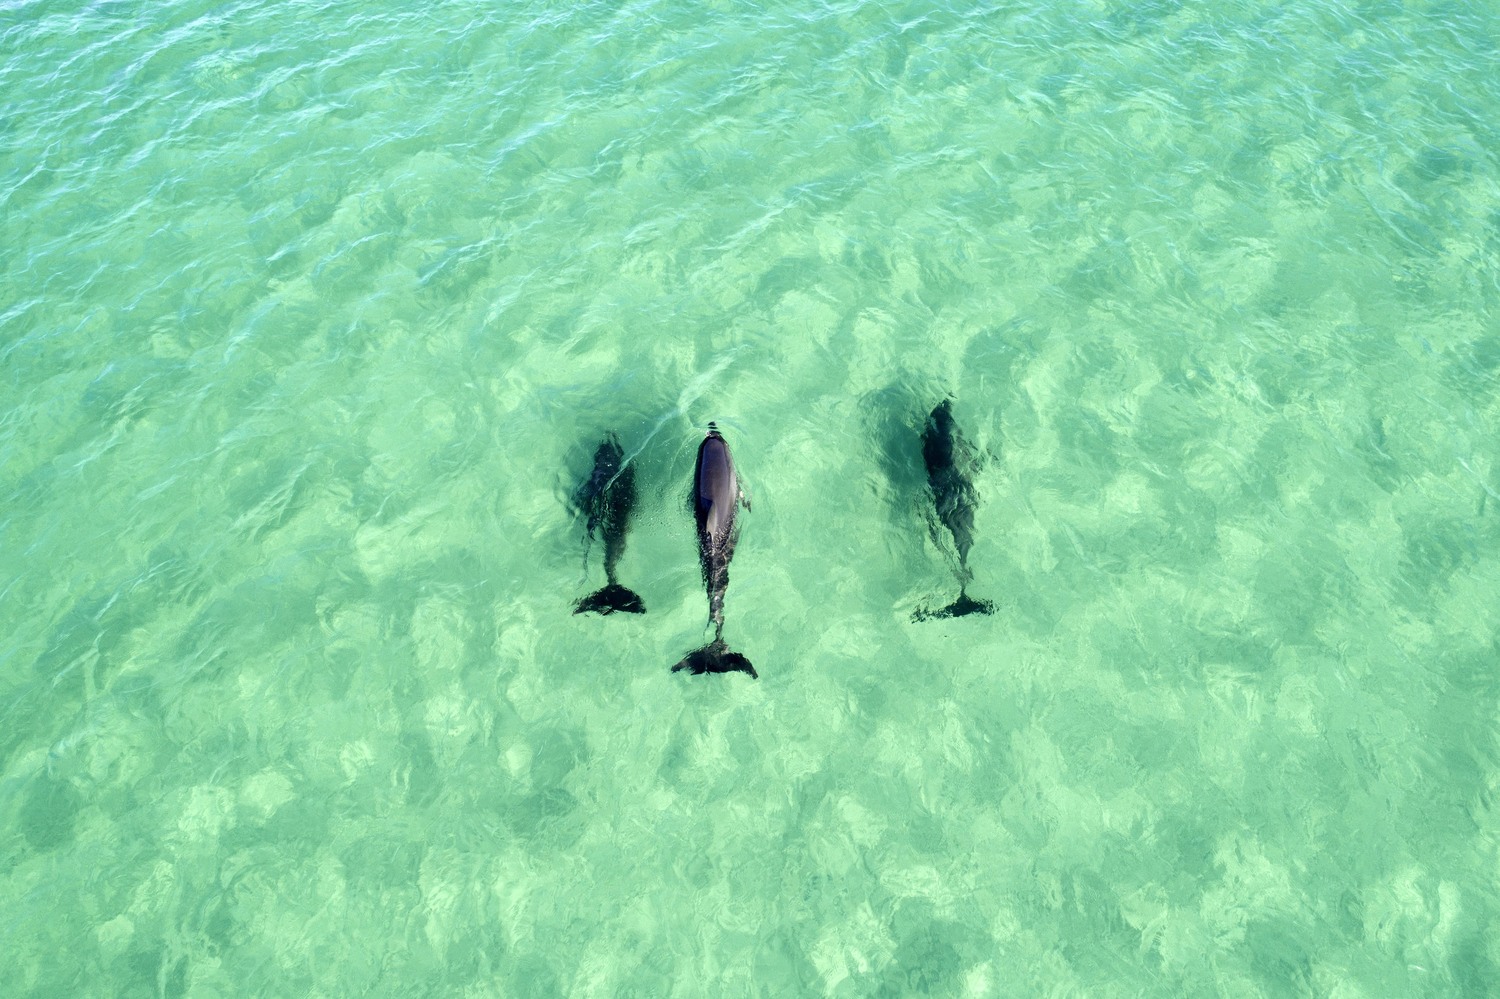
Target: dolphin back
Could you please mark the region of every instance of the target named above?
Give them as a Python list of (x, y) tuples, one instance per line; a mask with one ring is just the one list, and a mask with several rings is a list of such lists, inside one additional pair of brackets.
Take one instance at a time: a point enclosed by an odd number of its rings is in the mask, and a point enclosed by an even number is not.
[(967, 575), (967, 556), (973, 542), (975, 512), (978, 496), (969, 474), (974, 463), (972, 451), (953, 418), (951, 401), (945, 399), (935, 407), (929, 416), (922, 435), (922, 450), (936, 512), (940, 521), (952, 535), (959, 560), (962, 576)]
[(713, 425), (700, 446), (694, 476), (694, 506), (701, 544), (709, 545), (716, 549), (724, 549), (727, 545), (732, 554), (737, 503), (740, 493), (738, 479), (728, 445)]
[(709, 601), (710, 620), (717, 628), (716, 637), (721, 633), (723, 624), (723, 603), (729, 580), (728, 569), (737, 541), (737, 505), (741, 496), (739, 482), (728, 446), (714, 424), (710, 423), (708, 432), (699, 448), (690, 500), (694, 510), (702, 575)]
[[(622, 469), (624, 454), (617, 437), (613, 432), (609, 432), (596, 448), (593, 467), (588, 478), (579, 485), (573, 496), (573, 502), (588, 518), (588, 530), (592, 533), (600, 524), (606, 513), (611, 488)], [(627, 490), (633, 500), (633, 486), (626, 486)]]

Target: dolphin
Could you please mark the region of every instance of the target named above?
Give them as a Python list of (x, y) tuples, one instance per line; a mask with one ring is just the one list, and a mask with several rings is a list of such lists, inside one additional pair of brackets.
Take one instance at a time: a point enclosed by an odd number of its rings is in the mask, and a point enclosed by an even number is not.
[(624, 461), (623, 451), (616, 436), (611, 431), (597, 447), (591, 477), (579, 487), (574, 498), (577, 507), (587, 515), (585, 554), (596, 533), (602, 536), (605, 548), (604, 562), (607, 582), (604, 587), (576, 602), (574, 613), (594, 612), (605, 615), (615, 612), (645, 613), (645, 606), (639, 595), (616, 581), (616, 565), (625, 548), (627, 526), (635, 504), (634, 469)]
[(976, 456), (953, 419), (951, 400), (945, 399), (933, 409), (926, 422), (922, 435), (922, 452), (938, 519), (952, 536), (958, 559), (959, 598), (951, 604), (934, 612), (920, 608), (913, 616), (914, 621), (993, 612), (993, 604), (968, 597), (966, 587), (973, 577), (966, 563), (973, 542), (974, 512), (978, 496), (970, 475), (977, 465)]
[(690, 653), (673, 667), (673, 671), (687, 670), (694, 674), (742, 671), (754, 678), (758, 676), (749, 659), (729, 649), (722, 638), (724, 598), (728, 583), (728, 569), (738, 537), (737, 506), (742, 502), (748, 511), (751, 505), (741, 489), (729, 448), (713, 422), (699, 448), (692, 490), (688, 498), (695, 514), (701, 569), (709, 601), (710, 621), (715, 625), (715, 639), (707, 645)]

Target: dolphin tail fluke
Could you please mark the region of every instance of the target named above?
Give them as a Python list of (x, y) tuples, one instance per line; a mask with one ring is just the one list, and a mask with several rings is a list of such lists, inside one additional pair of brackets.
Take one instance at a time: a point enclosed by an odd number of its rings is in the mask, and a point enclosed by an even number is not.
[(716, 638), (713, 642), (692, 652), (673, 667), (673, 672), (685, 670), (694, 674), (713, 673), (746, 672), (752, 679), (759, 678), (754, 668), (746, 657), (729, 649), (726, 643), (720, 638)]
[(611, 583), (580, 600), (575, 604), (575, 613), (595, 612), (604, 616), (614, 612), (645, 613), (645, 606), (640, 596), (633, 591), (617, 583)]
[(991, 615), (994, 611), (994, 604), (988, 601), (976, 600), (967, 596), (966, 592), (961, 590), (959, 598), (945, 607), (935, 610), (919, 609), (913, 616), (913, 622), (935, 619), (958, 617), (979, 613)]

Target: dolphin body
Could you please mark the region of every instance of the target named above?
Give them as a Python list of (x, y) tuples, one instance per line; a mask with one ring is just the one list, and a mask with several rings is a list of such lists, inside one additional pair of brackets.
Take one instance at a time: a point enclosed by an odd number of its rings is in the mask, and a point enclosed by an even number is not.
[(967, 565), (967, 557), (973, 542), (974, 512), (978, 497), (970, 475), (977, 464), (973, 450), (963, 436), (952, 415), (951, 400), (945, 399), (931, 411), (922, 434), (922, 451), (938, 519), (952, 536), (958, 556), (959, 597), (952, 604), (935, 611), (920, 609), (912, 616), (914, 621), (993, 612), (993, 604), (967, 597), (966, 587), (973, 577)]
[(758, 676), (749, 659), (729, 649), (722, 638), (724, 598), (728, 583), (728, 569), (738, 537), (737, 506), (742, 502), (749, 511), (750, 505), (741, 489), (729, 448), (712, 421), (698, 451), (693, 487), (689, 498), (695, 517), (702, 574), (709, 601), (710, 619), (715, 627), (715, 639), (707, 645), (690, 653), (673, 667), (673, 671), (687, 670), (694, 674), (742, 671), (754, 678)]
[(616, 436), (611, 432), (597, 447), (591, 477), (579, 487), (574, 499), (579, 509), (587, 515), (587, 546), (597, 534), (603, 537), (607, 585), (575, 603), (575, 613), (594, 612), (605, 615), (615, 612), (645, 613), (645, 606), (639, 595), (616, 581), (616, 566), (624, 550), (628, 525), (636, 500), (633, 467), (625, 463), (622, 449)]

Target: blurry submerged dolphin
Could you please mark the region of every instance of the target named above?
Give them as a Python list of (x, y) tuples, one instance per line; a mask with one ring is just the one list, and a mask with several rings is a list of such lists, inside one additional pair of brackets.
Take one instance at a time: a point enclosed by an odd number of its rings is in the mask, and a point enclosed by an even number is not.
[(938, 519), (952, 536), (958, 557), (959, 598), (951, 604), (934, 612), (920, 608), (913, 616), (914, 621), (993, 612), (993, 605), (986, 601), (977, 601), (967, 596), (966, 587), (973, 577), (967, 565), (967, 557), (973, 542), (974, 512), (978, 497), (970, 475), (977, 464), (974, 453), (953, 419), (951, 401), (945, 399), (931, 411), (922, 434), (922, 451)]
[(579, 509), (587, 515), (587, 546), (597, 533), (601, 535), (605, 546), (605, 570), (607, 582), (604, 587), (578, 601), (574, 613), (595, 612), (605, 615), (615, 612), (645, 613), (644, 603), (636, 593), (616, 581), (616, 565), (624, 550), (629, 520), (635, 504), (634, 468), (626, 462), (618, 438), (611, 432), (597, 447), (591, 477), (580, 486), (574, 498)]
[(741, 489), (728, 446), (714, 424), (710, 422), (708, 432), (698, 451), (693, 487), (689, 500), (694, 510), (703, 578), (709, 601), (710, 619), (715, 626), (715, 639), (709, 644), (692, 652), (673, 667), (673, 671), (687, 670), (695, 674), (743, 671), (755, 678), (757, 673), (748, 659), (729, 649), (722, 638), (724, 598), (728, 583), (728, 569), (738, 537), (737, 507), (742, 501), (748, 511), (750, 506)]

